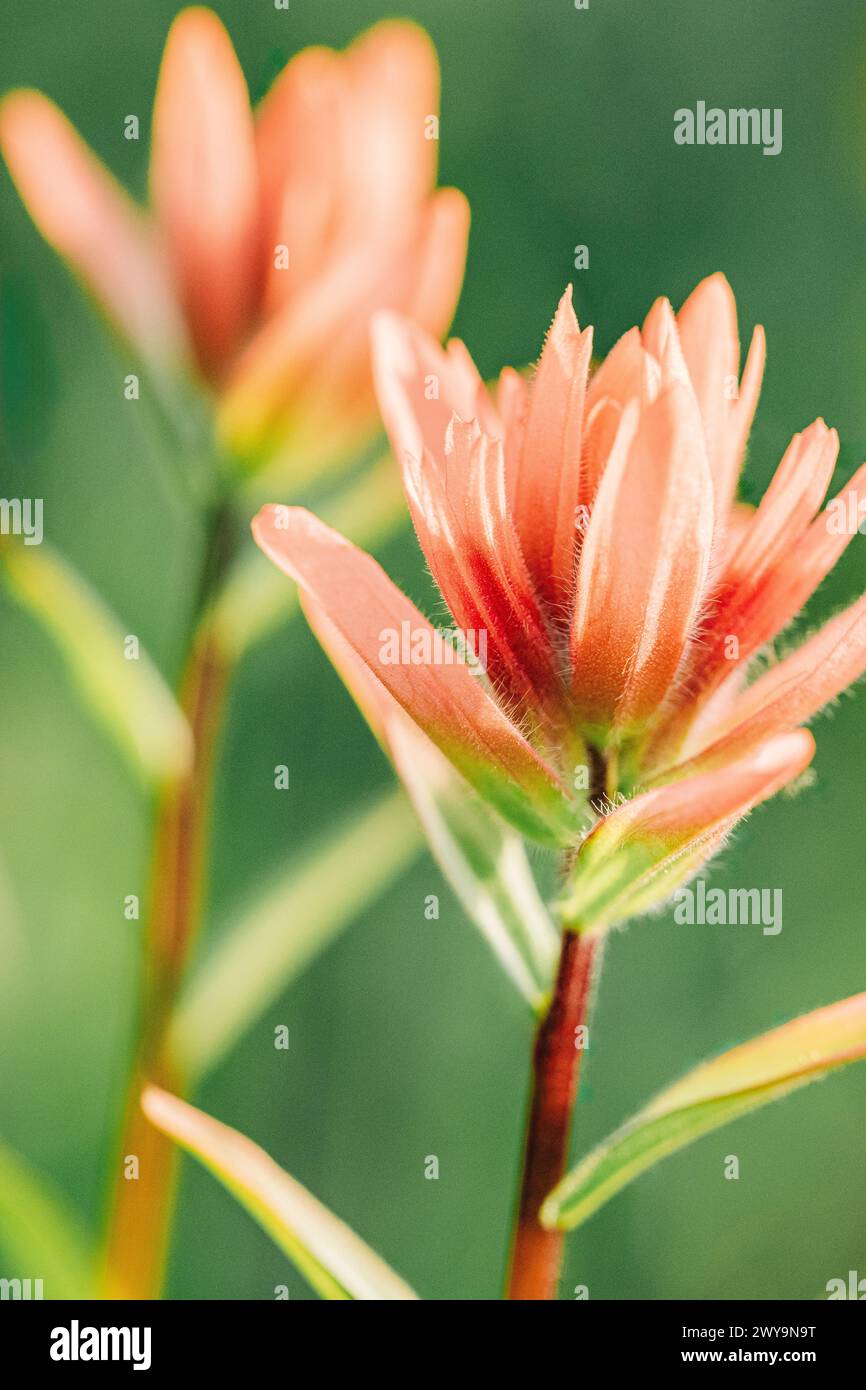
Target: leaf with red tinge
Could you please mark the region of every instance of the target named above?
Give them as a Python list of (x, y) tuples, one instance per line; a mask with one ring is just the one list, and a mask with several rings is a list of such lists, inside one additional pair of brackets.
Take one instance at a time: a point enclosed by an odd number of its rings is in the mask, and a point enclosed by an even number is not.
[(141, 1105), (150, 1122), (198, 1159), (239, 1201), (286, 1254), (321, 1297), (332, 1300), (366, 1300), (383, 1301), (414, 1300), (418, 1296), (355, 1233), (277, 1165), (257, 1144), (196, 1108), (156, 1086), (147, 1086), (142, 1094)]
[(663, 1158), (731, 1120), (795, 1090), (848, 1063), (866, 1057), (866, 993), (861, 993), (797, 1018), (694, 1069), (683, 1079), (659, 1094), (647, 1107), (588, 1155), (556, 1187), (541, 1207), (541, 1221), (548, 1228), (571, 1229), (581, 1224), (615, 1194)]
[(474, 795), (451, 766), (411, 722), (402, 717), (388, 721), (386, 739), (396, 768), (411, 799), (435, 859), (463, 905), (517, 989), (534, 1009), (540, 1009), (551, 988), (561, 941), (539, 895), (521, 838)]
[(790, 655), (762, 675), (730, 704), (723, 724), (705, 730), (701, 749), (682, 766), (695, 773), (722, 766), (754, 745), (788, 727), (805, 722), (862, 676), (866, 667), (866, 599), (864, 595), (828, 622)]
[(559, 952), (559, 935), (540, 897), (521, 838), (475, 794), (451, 764), (410, 719), (360, 659), (319, 607), (306, 598), (302, 604), (310, 625), (391, 760), (409, 796), (437, 864), (514, 985), (534, 1009), (539, 1009), (549, 994)]
[(815, 752), (814, 740), (807, 730), (797, 730), (771, 738), (732, 762), (698, 775), (687, 776), (643, 793), (615, 808), (587, 837), (578, 854), (557, 909), (562, 920), (573, 930), (600, 932), (658, 907), (715, 853), (738, 820), (804, 772)]
[[(253, 535), (262, 550), (304, 590), (370, 672), (476, 790), (523, 833), (547, 843), (566, 844), (574, 837), (577, 809), (554, 772), (488, 694), (478, 678), (394, 584), (376, 562), (302, 508), (266, 506), (252, 522)], [(395, 654), (387, 649), (392, 640), (401, 649)]]

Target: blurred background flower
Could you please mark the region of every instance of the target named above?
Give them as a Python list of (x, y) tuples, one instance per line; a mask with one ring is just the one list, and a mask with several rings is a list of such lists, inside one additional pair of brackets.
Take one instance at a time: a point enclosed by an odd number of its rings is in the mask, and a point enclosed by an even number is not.
[[(422, 29), (402, 22), (381, 23), (340, 54), (318, 45), (288, 63), (252, 113), (246, 83), (228, 34), (212, 9), (194, 7), (181, 11), (166, 39), (152, 118), (149, 175), (151, 214), (146, 216), (81, 140), (53, 102), (32, 89), (12, 92), (0, 107), (0, 145), (25, 203), (43, 233), (79, 275), (129, 343), (159, 373), (193, 363), (219, 394), (220, 436), (245, 465), (280, 454), (282, 472), (312, 471), (356, 451), (378, 430), (369, 363), (367, 323), (375, 308), (398, 307), (440, 335), (453, 315), (463, 273), (468, 227), (467, 201), (454, 189), (433, 192), (437, 169), (439, 81), (436, 54)], [(133, 112), (124, 121), (125, 138), (141, 138), (141, 121)]]
[[(587, 10), (487, 0), (456, 8), (450, 0), (406, 0), (399, 10), (428, 28), (442, 63), (441, 180), (472, 192), (473, 240), (455, 332), (472, 343), (482, 375), (538, 353), (538, 306), (552, 304), (572, 278), (579, 321), (598, 323), (603, 356), (663, 286), (678, 304), (709, 270), (723, 269), (737, 293), (743, 340), (759, 316), (771, 347), (750, 452), (747, 501), (759, 499), (795, 428), (822, 414), (841, 429), (840, 484), (860, 465), (866, 432), (865, 114), (861, 105), (866, 22), (856, 5), (793, 0), (783, 11), (735, 0), (714, 7), (622, 0)], [(429, 860), (421, 861), (278, 998), (204, 1077), (196, 1102), (250, 1136), (365, 1238), (423, 1297), (498, 1296), (520, 1145), (532, 1023)], [(82, 713), (51, 645), (4, 597), (0, 737), (4, 893), (0, 1054), (0, 1131), (97, 1229), (122, 1096), (135, 1001), (141, 925), (123, 917), (125, 895), (145, 891), (150, 812), (113, 748)], [(576, 1124), (588, 1149), (688, 1065), (857, 988), (866, 964), (862, 911), (863, 690), (818, 726), (817, 785), (806, 799), (778, 799), (751, 818), (714, 870), (714, 884), (783, 888), (785, 928), (773, 938), (747, 927), (680, 927), (670, 915), (613, 940)], [(183, 487), (173, 437), (153, 397), (125, 401), (122, 382), (136, 360), (111, 340), (32, 225), (7, 177), (0, 186), (3, 495), (46, 497), (46, 538), (76, 565), (176, 684), (202, 542), (200, 516)], [(855, 1069), (674, 1156), (603, 1209), (573, 1243), (563, 1288), (587, 1282), (593, 1297), (819, 1297), (832, 1274), (863, 1263), (864, 1196), (857, 1164), (864, 1116), (863, 1077)], [(391, 782), (389, 769), (305, 625), (295, 623), (249, 651), (234, 690), (216, 804), (216, 844), (201, 959), (205, 961), (261, 881), (279, 880), (296, 853)], [(174, 0), (47, 1), (6, 27), (0, 86), (47, 91), (137, 201), (146, 202), (149, 113)], [(186, 1166), (169, 1295), (268, 1298), (279, 1283), (300, 1299), (310, 1292), (259, 1230), (194, 1166)], [(310, 43), (343, 47), (383, 13), (376, 0), (332, 0), (326, 9), (299, 1), (288, 11), (218, 0), (255, 102), (263, 97), (289, 58)], [(784, 151), (772, 160), (753, 147), (679, 147), (673, 141), (673, 112), (699, 95), (713, 103), (784, 108)], [(388, 572), (433, 617), (438, 610), (408, 526), (378, 552)], [(805, 617), (816, 624), (863, 590), (862, 541), (856, 538)], [(739, 1182), (722, 1181), (723, 1155), (735, 1151), (743, 1163)], [(291, 768), (290, 790), (274, 789), (274, 765)], [(128, 114), (141, 116), (141, 139), (123, 138)], [(289, 1051), (273, 1049), (275, 1026), (290, 1027)], [(439, 1180), (423, 1177), (428, 1154), (439, 1156)], [(429, 894), (440, 895), (439, 920), (424, 917)], [(356, 846), (357, 873), (372, 857), (363, 838)], [(588, 269), (575, 270), (576, 246), (588, 247)]]

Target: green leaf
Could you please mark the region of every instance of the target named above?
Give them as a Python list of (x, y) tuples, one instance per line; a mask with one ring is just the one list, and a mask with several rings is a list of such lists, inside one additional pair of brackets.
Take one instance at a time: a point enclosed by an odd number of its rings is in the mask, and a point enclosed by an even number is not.
[(424, 830), (433, 855), (467, 913), (494, 952), (510, 980), (533, 1008), (540, 1009), (549, 991), (559, 954), (560, 938), (540, 898), (521, 838), (478, 798), (433, 744), (407, 719), (395, 715), (385, 720), (383, 738)]
[(43, 1280), (43, 1295), (46, 1300), (94, 1298), (94, 1264), (88, 1243), (76, 1219), (63, 1199), (16, 1153), (0, 1140), (0, 1241), (5, 1257), (4, 1274), (11, 1278), (10, 1269), (16, 1271), (15, 1278)]
[(13, 881), (5, 859), (0, 853), (0, 979), (5, 989), (14, 989), (15, 973), (30, 953), (22, 912)]
[(541, 1221), (546, 1227), (571, 1229), (581, 1224), (622, 1188), (663, 1158), (731, 1120), (795, 1090), (848, 1063), (866, 1057), (866, 993), (862, 993), (797, 1018), (696, 1068), (679, 1082), (663, 1091), (642, 1111), (582, 1160), (556, 1187), (541, 1207)]
[(414, 1300), (418, 1296), (349, 1228), (279, 1166), (257, 1144), (189, 1104), (154, 1086), (148, 1086), (142, 1096), (142, 1108), (151, 1122), (201, 1162), (251, 1214), (321, 1296), (331, 1300)]
[(198, 969), (179, 1004), (169, 1039), (170, 1051), (185, 1076), (197, 1079), (214, 1067), (251, 1023), (285, 990), (289, 983), (417, 857), (422, 847), (422, 838), (402, 793), (391, 791), (305, 856), (244, 913)]
[(191, 736), (185, 719), (160, 673), (142, 650), (137, 660), (127, 660), (124, 651), (125, 631), (94, 589), (47, 543), (32, 547), (10, 543), (2, 549), (2, 567), (12, 594), (45, 629), (61, 653), (86, 703), (134, 766), (148, 781), (165, 782), (181, 776), (189, 766), (192, 754)]
[(535, 1010), (544, 1004), (559, 954), (560, 936), (539, 896), (520, 836), (472, 790), (463, 777), (359, 659), (323, 611), (310, 601), (302, 601), (307, 619), (404, 784), (427, 837), (431, 852), (473, 922), (477, 925), (517, 989)]

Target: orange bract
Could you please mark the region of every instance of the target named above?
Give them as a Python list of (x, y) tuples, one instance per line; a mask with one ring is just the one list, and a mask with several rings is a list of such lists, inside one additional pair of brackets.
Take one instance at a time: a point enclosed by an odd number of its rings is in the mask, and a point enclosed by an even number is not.
[(0, 144), (23, 199), (44, 235), (69, 262), (127, 338), (160, 370), (192, 360), (220, 394), (220, 429), (231, 448), (247, 456), (292, 443), (293, 430), (325, 456), (373, 431), (376, 419), (369, 358), (368, 323), (376, 309), (400, 309), (438, 336), (450, 322), (463, 275), (468, 225), (466, 200), (454, 189), (436, 190), (438, 84), (436, 54), (424, 32), (407, 21), (376, 25), (343, 53), (315, 47), (293, 57), (255, 113), (250, 108), (246, 83), (227, 32), (212, 11), (196, 7), (181, 12), (168, 35), (155, 101), (150, 172), (152, 215), (138, 210), (49, 99), (32, 90), (11, 93), (0, 108)]
[[(801, 772), (813, 753), (811, 738), (787, 736), (866, 669), (866, 598), (855, 604), (769, 673), (748, 684), (749, 659), (788, 624), (857, 531), (838, 524), (838, 511), (858, 518), (866, 507), (866, 468), (825, 513), (818, 513), (834, 468), (839, 438), (819, 420), (795, 438), (757, 511), (735, 503), (735, 487), (763, 373), (763, 332), (756, 330), (741, 380), (735, 302), (722, 275), (701, 283), (676, 316), (666, 299), (655, 303), (643, 327), (628, 332), (589, 379), (590, 333), (579, 329), (568, 292), (562, 297), (532, 383), (507, 368), (491, 397), (462, 343), (442, 349), (418, 326), (391, 313), (374, 320), (374, 360), (380, 406), (399, 462), (419, 542), (459, 630), (485, 633), (487, 682), (458, 708), (453, 702), (455, 673), (431, 665), (422, 682), (383, 668), (376, 651), (385, 626), (399, 627), (406, 601), (379, 570), (375, 613), (364, 594), (366, 558), (299, 514), (280, 519), (267, 508), (253, 526), (262, 548), (302, 585), (376, 678), (372, 688), (390, 692), (483, 795), (505, 773), (539, 806), (560, 843), (575, 843), (577, 820), (605, 794), (650, 792), (628, 804), (628, 835), (639, 833), (642, 807), (658, 844), (649, 859), (660, 864), (675, 848), (655, 830), (686, 805), (690, 811), (676, 853), (701, 834), (716, 843), (740, 814)], [(478, 679), (462, 669), (459, 683), (467, 690)], [(484, 744), (495, 727), (497, 752)]]

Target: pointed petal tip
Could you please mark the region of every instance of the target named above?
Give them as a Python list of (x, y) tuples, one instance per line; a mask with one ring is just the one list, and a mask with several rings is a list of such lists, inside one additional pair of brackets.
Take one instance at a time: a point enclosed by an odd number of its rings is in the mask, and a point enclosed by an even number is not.
[(763, 375), (766, 359), (766, 332), (764, 326), (759, 323), (754, 326), (747, 353), (740, 386), (740, 399), (754, 394), (755, 399), (751, 407), (753, 412), (755, 406)]
[(146, 1083), (141, 1092), (139, 1100), (141, 1110), (152, 1123), (158, 1126), (162, 1123), (167, 1122), (172, 1113), (182, 1113), (179, 1108), (185, 1104), (160, 1087), (152, 1083)]
[(710, 319), (724, 323), (727, 319), (727, 328), (733, 338), (737, 339), (737, 314), (736, 299), (729, 281), (723, 272), (717, 271), (701, 279), (683, 303), (678, 316), (681, 321), (690, 319), (693, 314), (707, 314)]
[(546, 349), (552, 348), (557, 355), (568, 354), (568, 361), (577, 349), (581, 349), (587, 356), (587, 364), (593, 336), (592, 325), (582, 330), (573, 306), (573, 286), (570, 282), (560, 297), (555, 312), (545, 336), (544, 343), (536, 367), (540, 371)]
[(26, 174), (26, 161), (40, 162), (41, 148), (46, 140), (53, 142), (58, 138), (58, 132), (74, 134), (69, 121), (57, 104), (36, 88), (14, 88), (0, 97), (0, 145), (17, 183), (19, 172)]
[(769, 778), (787, 771), (792, 776), (796, 776), (807, 767), (813, 758), (816, 750), (816, 741), (808, 729), (797, 729), (771, 738), (756, 748), (751, 760), (753, 772), (764, 774)]
[(452, 185), (444, 185), (437, 188), (431, 197), (431, 203), (439, 209), (440, 220), (445, 213), (450, 222), (449, 229), (454, 238), (463, 237), (467, 239), (471, 222), (471, 206), (467, 195), (460, 189)]
[(724, 272), (720, 271), (715, 271), (702, 279), (696, 287), (694, 293), (701, 291), (707, 294), (712, 294), (722, 297), (726, 302), (735, 303), (735, 297), (731, 284)]
[(58, 132), (64, 133), (69, 129), (67, 119), (53, 101), (38, 90), (31, 88), (16, 88), (0, 97), (0, 146), (11, 175), (23, 198), (34, 180), (29, 172), (40, 163), (40, 154), (47, 139), (53, 143), (58, 137)]
[(423, 251), (414, 288), (404, 308), (410, 316), (438, 339), (446, 332), (453, 318), (464, 277), (471, 220), (468, 198), (459, 189), (447, 186), (436, 189), (430, 196), (421, 219)]
[(263, 505), (249, 524), (256, 545), (281, 569), (296, 581), (298, 577), (289, 554), (287, 543), (293, 533), (321, 530), (328, 532), (329, 540), (348, 544), (339, 533), (331, 531), (304, 507), (270, 503)]
[(50, 99), (37, 89), (25, 87), (11, 89), (0, 97), (0, 132), (5, 140), (7, 131), (13, 133), (17, 130), (20, 120), (35, 112), (40, 112), (47, 108), (58, 109)]
[(179, 11), (170, 23), (166, 44), (173, 36), (185, 39), (198, 39), (203, 36), (213, 37), (227, 35), (226, 26), (214, 10), (205, 5), (189, 5)]
[(654, 301), (646, 317), (645, 324), (657, 318), (666, 320), (670, 319), (675, 321), (675, 315), (671, 301), (667, 295), (660, 295)]
[(437, 50), (432, 38), (422, 24), (408, 17), (384, 18), (375, 22), (361, 32), (348, 47), (349, 52), (380, 45), (384, 48), (391, 48), (395, 55), (405, 58), (410, 56), (433, 67), (438, 75), (439, 67)]
[(820, 415), (795, 435), (796, 438), (809, 439), (813, 437), (822, 437), (832, 434), (836, 434), (835, 430), (828, 426), (824, 418)]
[(573, 303), (573, 283), (568, 283), (557, 303), (557, 307), (554, 314), (548, 336), (558, 329), (562, 329), (572, 332), (579, 332), (579, 326)]
[(688, 370), (683, 354), (677, 320), (670, 300), (664, 295), (656, 299), (646, 317), (640, 336), (643, 349), (658, 363), (662, 370), (662, 383), (678, 380), (690, 383)]
[(308, 509), (298, 505), (275, 503), (265, 503), (260, 508), (258, 512), (252, 519), (251, 527), (256, 528), (273, 521), (277, 513), (290, 517), (294, 515), (304, 515), (312, 517)]
[(768, 737), (740, 756), (735, 755), (710, 771), (699, 771), (693, 776), (669, 783), (659, 789), (655, 822), (657, 830), (709, 828), (740, 818), (801, 775), (812, 761), (816, 747), (814, 738), (807, 729), (796, 729)]
[(185, 67), (194, 64), (199, 68), (206, 70), (214, 60), (222, 66), (226, 52), (236, 61), (235, 51), (228, 29), (215, 11), (204, 5), (190, 5), (179, 11), (169, 25), (163, 48), (160, 77), (168, 62), (177, 63)]

